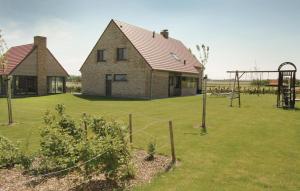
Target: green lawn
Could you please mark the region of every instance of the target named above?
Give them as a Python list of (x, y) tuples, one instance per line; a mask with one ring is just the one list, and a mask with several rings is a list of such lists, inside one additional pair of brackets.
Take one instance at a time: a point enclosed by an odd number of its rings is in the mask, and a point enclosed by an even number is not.
[(200, 135), (200, 129), (195, 127), (200, 126), (201, 116), (201, 96), (184, 97), (154, 100), (150, 101), (132, 100), (115, 100), (100, 98), (77, 97), (69, 94), (40, 97), (13, 99), (14, 118), (17, 123), (10, 127), (4, 125), (7, 121), (6, 108), (6, 99), (0, 99), (0, 133), (14, 141), (21, 141), (23, 149), (29, 152), (38, 151), (39, 129), (42, 125), (42, 115), (48, 109), (52, 109), (58, 103), (64, 103), (70, 115), (77, 118), (84, 112), (96, 115), (101, 115), (127, 124), (128, 113), (133, 113), (133, 128), (134, 132), (133, 139), (135, 146), (146, 148), (148, 142), (153, 138), (157, 139), (158, 152), (170, 155), (168, 132), (168, 120), (173, 119), (176, 151), (177, 157), (181, 160), (180, 164), (172, 171), (157, 177), (152, 183), (135, 189), (140, 190), (201, 190), (205, 191), (212, 190), (244, 190), (300, 190), (300, 110), (285, 110), (275, 108), (276, 97), (272, 95), (242, 95), (242, 108), (228, 107), (230, 101), (226, 98), (208, 98), (207, 124), (208, 128), (208, 135)]

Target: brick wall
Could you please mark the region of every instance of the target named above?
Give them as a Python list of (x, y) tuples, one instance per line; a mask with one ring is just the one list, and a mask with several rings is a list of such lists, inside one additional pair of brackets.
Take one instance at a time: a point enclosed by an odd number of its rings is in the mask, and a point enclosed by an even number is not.
[(46, 70), (47, 76), (63, 76), (67, 77), (69, 75), (66, 72), (55, 58), (47, 48), (47, 53)]
[(152, 76), (152, 98), (164, 98), (168, 97), (168, 92), (169, 76), (169, 72), (165, 71), (153, 71)]
[(16, 67), (12, 73), (12, 75), (19, 75), (32, 76), (36, 76), (37, 74), (37, 49), (34, 49), (31, 53), (31, 54), (26, 57), (21, 64), (20, 64)]
[[(81, 69), (82, 77), (82, 90), (83, 94), (96, 95), (105, 96), (105, 74), (127, 74), (127, 81), (112, 81), (112, 97), (124, 97), (145, 98), (149, 98), (150, 94), (149, 89), (149, 84), (150, 68), (138, 52), (119, 29), (117, 27), (115, 23), (111, 22), (91, 52)], [(128, 59), (125, 61), (117, 61), (117, 48), (126, 48), (127, 50)], [(97, 62), (97, 49), (105, 49), (106, 62)]]

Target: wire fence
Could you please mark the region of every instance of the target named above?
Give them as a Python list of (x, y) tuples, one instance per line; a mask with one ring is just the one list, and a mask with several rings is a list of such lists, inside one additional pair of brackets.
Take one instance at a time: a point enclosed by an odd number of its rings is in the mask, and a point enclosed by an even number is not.
[[(125, 137), (128, 139), (130, 135), (133, 136), (134, 140), (132, 145), (141, 148), (146, 147), (148, 142), (154, 140), (156, 144), (156, 151), (162, 152), (166, 153), (165, 149), (168, 147), (171, 147), (170, 143), (168, 127), (168, 122), (170, 119), (163, 118), (150, 116), (139, 112), (132, 112), (133, 120), (133, 132)], [(38, 175), (30, 178), (24, 181), (14, 183), (16, 186), (23, 185), (27, 185), (31, 186), (32, 182), (43, 181), (47, 181), (47, 178), (61, 174), (72, 170), (78, 168), (99, 158), (106, 153), (101, 153), (86, 161), (68, 168), (53, 172)], [(117, 113), (118, 117), (112, 117), (115, 121), (119, 120), (126, 124), (129, 122), (125, 122), (128, 118), (129, 112), (120, 110)], [(35, 118), (29, 121), (23, 123), (25, 124), (37, 124), (39, 123), (42, 127), (42, 117), (40, 118)], [(80, 112), (72, 112), (72, 115), (77, 115), (79, 116), (83, 114)], [(143, 122), (135, 123), (135, 122), (140, 120), (145, 121), (150, 121), (143, 125), (142, 126)], [(105, 116), (109, 116), (111, 114), (115, 115), (117, 114), (112, 112), (110, 113), (105, 113)], [(45, 113), (40, 108), (34, 112)], [(17, 111), (21, 113), (25, 111)], [(160, 133), (156, 133), (157, 129)], [(31, 133), (27, 136), (31, 137)], [(34, 128), (33, 126), (30, 128)]]

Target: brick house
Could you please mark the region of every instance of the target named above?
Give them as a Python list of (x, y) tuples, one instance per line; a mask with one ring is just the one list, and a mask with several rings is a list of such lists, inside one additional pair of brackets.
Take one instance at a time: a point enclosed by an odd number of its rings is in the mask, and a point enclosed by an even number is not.
[(203, 66), (180, 41), (169, 37), (168, 31), (164, 30), (160, 33), (146, 30), (139, 27), (115, 20), (111, 20), (103, 33), (90, 53), (80, 69), (82, 76), (82, 94), (118, 97), (143, 98), (148, 99), (177, 96), (194, 95), (200, 91)]
[(55, 93), (61, 93), (65, 92), (66, 77), (68, 77), (68, 74), (49, 50), (48, 50), (47, 46), (46, 37), (36, 36), (35, 35), (33, 44), (28, 44), (19, 46), (11, 47), (6, 53), (7, 62), (5, 67), (0, 67), (0, 95), (6, 95), (6, 90), (7, 84), (5, 80), (5, 76), (12, 75), (12, 93), (14, 96), (25, 95), (45, 95)]

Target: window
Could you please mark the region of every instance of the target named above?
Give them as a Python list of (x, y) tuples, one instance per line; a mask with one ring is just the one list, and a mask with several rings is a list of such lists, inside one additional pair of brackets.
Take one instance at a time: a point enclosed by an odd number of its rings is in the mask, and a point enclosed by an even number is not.
[(106, 74), (106, 80), (111, 80), (109, 81), (113, 80), (113, 75), (111, 74)]
[(190, 77), (182, 77), (182, 87), (185, 88), (195, 88), (196, 86), (197, 81), (196, 78)]
[(114, 77), (114, 81), (127, 81), (127, 75), (125, 74), (115, 74)]
[(127, 49), (125, 48), (117, 48), (117, 60), (119, 61), (123, 60), (127, 60)]
[(176, 76), (175, 79), (175, 88), (181, 88), (181, 76)]
[(33, 76), (15, 76), (14, 79), (14, 93), (17, 95), (28, 95), (33, 94), (33, 95), (37, 93), (37, 77)]
[(64, 77), (50, 76), (52, 77), (48, 77), (48, 93), (63, 93), (64, 91)]
[(174, 53), (172, 51), (170, 54), (175, 60), (180, 61), (182, 60)]
[(106, 61), (105, 54), (105, 50), (103, 49), (99, 49), (101, 50), (97, 50), (97, 62), (102, 62)]

